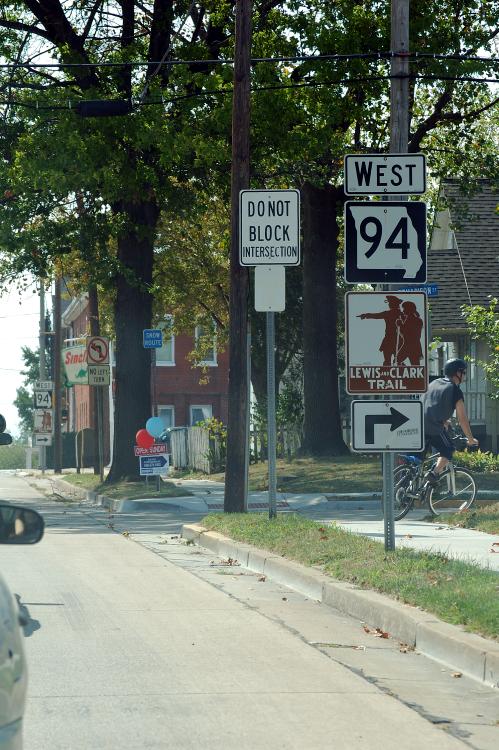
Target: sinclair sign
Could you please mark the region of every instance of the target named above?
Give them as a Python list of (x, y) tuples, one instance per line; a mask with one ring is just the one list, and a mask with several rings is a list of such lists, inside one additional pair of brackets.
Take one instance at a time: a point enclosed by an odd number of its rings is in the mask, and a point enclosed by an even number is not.
[(86, 346), (82, 344), (67, 347), (62, 350), (62, 357), (67, 385), (88, 385), (88, 377), (87, 354)]
[(427, 297), (424, 292), (348, 292), (345, 299), (347, 393), (352, 394), (407, 394), (425, 393), (428, 384)]

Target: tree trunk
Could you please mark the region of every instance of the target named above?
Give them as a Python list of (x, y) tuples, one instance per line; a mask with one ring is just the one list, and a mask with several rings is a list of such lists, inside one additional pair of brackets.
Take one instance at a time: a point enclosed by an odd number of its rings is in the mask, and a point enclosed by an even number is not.
[(338, 204), (344, 202), (343, 189), (330, 186), (318, 188), (306, 182), (302, 189), (304, 250), (303, 255), (303, 330), (304, 372), (304, 438), (302, 452), (317, 456), (347, 454), (348, 450), (342, 436), (338, 390), (337, 339), (337, 308), (336, 265), (339, 229), (337, 220)]
[(152, 278), (154, 238), (159, 212), (154, 201), (123, 205), (121, 209), (128, 219), (128, 230), (118, 238), (118, 260), (125, 268), (117, 277), (115, 306), (116, 356), (115, 427), (112, 465), (106, 482), (115, 482), (125, 478), (139, 479), (138, 459), (134, 456), (135, 435), (138, 430), (145, 427), (145, 423), (151, 414), (150, 352), (142, 347), (142, 329), (151, 327), (152, 313), (152, 297), (149, 290)]

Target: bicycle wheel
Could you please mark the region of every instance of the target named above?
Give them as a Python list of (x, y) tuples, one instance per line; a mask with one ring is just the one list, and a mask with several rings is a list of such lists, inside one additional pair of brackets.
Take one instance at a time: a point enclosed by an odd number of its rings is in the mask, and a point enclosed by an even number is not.
[(461, 512), (468, 509), (474, 501), (476, 496), (476, 485), (472, 475), (463, 469), (454, 468), (455, 482), (455, 489), (452, 488), (451, 472), (445, 471), (435, 486), (429, 485), (427, 498), (431, 513), (436, 516)]
[(408, 513), (411, 508), (413, 503), (413, 499), (407, 495), (413, 472), (409, 466), (401, 466), (396, 468), (393, 475), (394, 481), (394, 520), (397, 521), (403, 518)]

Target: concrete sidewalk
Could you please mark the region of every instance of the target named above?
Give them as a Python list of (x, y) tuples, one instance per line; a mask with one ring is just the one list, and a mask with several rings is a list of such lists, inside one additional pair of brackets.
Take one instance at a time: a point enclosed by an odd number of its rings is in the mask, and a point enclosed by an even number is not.
[[(448, 526), (444, 522), (430, 523), (423, 520), (427, 515), (427, 510), (423, 508), (411, 512), (407, 517), (396, 523), (396, 545), (434, 552), (475, 564), (499, 572), (499, 535), (492, 535), (473, 530)], [(304, 493), (300, 494), (277, 493), (277, 512), (297, 512), (313, 520), (328, 523), (334, 522), (355, 533), (362, 534), (381, 542), (384, 538), (384, 528), (380, 497), (373, 493), (330, 494), (316, 493)], [(188, 512), (202, 515), (223, 510), (224, 484), (208, 480), (174, 480), (177, 485), (192, 492), (192, 496), (114, 500), (76, 487), (61, 479), (51, 478), (51, 482), (61, 491), (103, 506), (116, 513), (124, 514), (169, 511)], [(268, 509), (268, 491), (249, 493), (249, 511), (264, 512)]]

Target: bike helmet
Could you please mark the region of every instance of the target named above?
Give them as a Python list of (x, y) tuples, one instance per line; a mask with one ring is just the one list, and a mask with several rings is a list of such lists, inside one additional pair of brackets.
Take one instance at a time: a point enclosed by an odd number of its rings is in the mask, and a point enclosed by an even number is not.
[(446, 377), (450, 378), (455, 375), (459, 372), (465, 372), (467, 368), (467, 363), (462, 359), (458, 358), (454, 358), (447, 361), (444, 366), (444, 373)]

